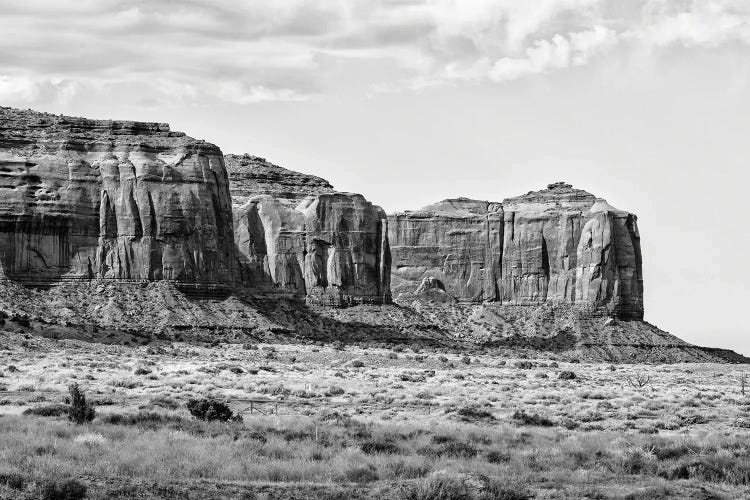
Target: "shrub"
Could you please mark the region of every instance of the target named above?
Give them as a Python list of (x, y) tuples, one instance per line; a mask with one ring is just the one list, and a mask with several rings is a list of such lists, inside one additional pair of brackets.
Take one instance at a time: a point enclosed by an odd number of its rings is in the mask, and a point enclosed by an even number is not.
[(402, 497), (407, 500), (471, 500), (471, 495), (466, 485), (463, 481), (440, 474), (434, 476), (408, 488)]
[(525, 425), (529, 425), (540, 426), (548, 427), (553, 425), (553, 422), (547, 418), (536, 414), (530, 415), (521, 410), (516, 410), (511, 418)]
[(473, 406), (461, 407), (457, 412), (461, 419), (468, 422), (478, 420), (483, 420), (494, 421), (495, 417), (489, 412)]
[(346, 392), (345, 391), (344, 389), (338, 386), (330, 386), (326, 392), (323, 394), (327, 397), (342, 395)]
[(23, 415), (32, 415), (46, 417), (56, 417), (69, 414), (70, 406), (65, 404), (57, 403), (58, 404), (53, 404), (29, 408), (23, 411)]
[(730, 484), (746, 486), (750, 484), (750, 468), (748, 464), (734, 457), (714, 456), (702, 457), (688, 464), (689, 477), (711, 482), (725, 482)]
[(15, 473), (7, 473), (3, 474), (0, 474), (0, 485), (4, 485), (12, 489), (19, 490), (23, 490), (26, 485), (26, 481), (25, 477), (19, 474)]
[(490, 481), (485, 490), (478, 496), (479, 500), (528, 500), (534, 497), (527, 489), (510, 487), (501, 484), (497, 481)]
[(75, 383), (69, 386), (70, 398), (70, 406), (68, 412), (69, 419), (73, 422), (78, 425), (84, 424), (92, 421), (95, 415), (95, 411), (93, 405), (87, 401), (84, 393), (80, 389), (77, 383)]
[(152, 412), (143, 411), (133, 414), (109, 413), (100, 417), (100, 422), (115, 425), (137, 425), (151, 429), (157, 429), (169, 424), (183, 424), (184, 422), (182, 418), (178, 416), (173, 416)]
[(363, 453), (370, 455), (377, 454), (398, 454), (401, 452), (400, 448), (393, 443), (385, 441), (368, 441), (363, 443), (362, 443), (360, 447)]
[(565, 370), (566, 371), (561, 371), (558, 377), (559, 379), (564, 380), (571, 380), (576, 379), (576, 375), (573, 371)]
[(350, 482), (365, 483), (377, 481), (379, 477), (375, 469), (372, 465), (356, 465), (347, 469), (344, 474), (345, 479)]
[(364, 366), (364, 363), (360, 360), (354, 360), (351, 362), (351, 366), (355, 368), (360, 368)]
[(76, 480), (70, 479), (72, 480), (56, 481), (47, 481), (41, 486), (40, 497), (43, 500), (77, 500), (85, 498), (87, 490), (86, 486)]
[(200, 420), (209, 421), (227, 421), (242, 417), (235, 416), (227, 404), (223, 402), (213, 399), (205, 398), (203, 399), (192, 399), (188, 401), (186, 405), (191, 415)]
[(460, 441), (455, 442), (450, 442), (443, 445), (439, 451), (439, 455), (454, 458), (474, 458), (477, 454), (477, 449), (468, 444)]
[(486, 453), (484, 459), (489, 463), (496, 464), (508, 462), (511, 459), (510, 454), (495, 450), (491, 450)]

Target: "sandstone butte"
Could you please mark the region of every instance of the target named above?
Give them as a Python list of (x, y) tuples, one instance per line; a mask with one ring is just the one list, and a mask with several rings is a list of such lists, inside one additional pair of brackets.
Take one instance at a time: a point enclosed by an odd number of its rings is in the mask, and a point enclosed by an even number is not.
[(52, 284), (61, 280), (172, 280), (189, 283), (231, 283), (234, 278), (234, 247), (229, 182), (219, 147), (170, 130), (167, 124), (90, 120), (0, 107), (0, 273), (8, 279), (41, 285)]
[(225, 160), (229, 172), (234, 205), (234, 226), (240, 282), (252, 288), (270, 285), (275, 291), (306, 297), (309, 302), (338, 306), (365, 303), (380, 304), (390, 302), (390, 253), (387, 238), (387, 218), (383, 210), (358, 194), (336, 192), (326, 180), (277, 167), (262, 158), (248, 155), (226, 155)]
[(695, 347), (643, 321), (642, 266), (636, 215), (616, 209), (593, 195), (562, 183), (497, 203), (462, 198), (446, 200), (418, 210), (389, 215), (361, 195), (336, 191), (325, 179), (285, 169), (252, 155), (223, 155), (217, 146), (171, 130), (167, 124), (84, 119), (0, 107), (0, 312), (0, 317), (26, 318), (50, 334), (96, 339), (96, 331), (142, 331), (173, 340), (187, 333), (219, 335), (240, 332), (260, 338), (272, 338), (276, 332), (301, 334), (309, 338), (344, 338), (368, 341), (409, 338), (438, 343), (461, 341), (575, 351), (596, 360), (748, 361), (730, 351)]
[(594, 309), (605, 308), (610, 315), (622, 319), (643, 319), (643, 284), (640, 239), (635, 215), (614, 208), (602, 199), (564, 183), (550, 184), (546, 189), (496, 203), (462, 198), (446, 200), (418, 210), (389, 215), (389, 234), (393, 263), (392, 289), (395, 296), (418, 298), (427, 294), (433, 299), (445, 293), (444, 299), (473, 302), (494, 301), (505, 304), (534, 306), (549, 303), (575, 304)]

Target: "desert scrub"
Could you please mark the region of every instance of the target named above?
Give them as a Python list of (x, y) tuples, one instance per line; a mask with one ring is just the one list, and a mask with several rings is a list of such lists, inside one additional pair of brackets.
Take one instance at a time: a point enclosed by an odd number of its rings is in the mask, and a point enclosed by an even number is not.
[(50, 480), (43, 482), (39, 490), (39, 498), (42, 500), (77, 500), (86, 498), (87, 490), (86, 486), (78, 481), (73, 479), (66, 480)]
[(561, 380), (572, 380), (577, 378), (576, 374), (572, 371), (566, 370), (562, 371), (561, 371), (558, 377)]
[(77, 383), (69, 385), (70, 401), (70, 405), (68, 411), (68, 416), (71, 421), (79, 425), (90, 422), (95, 418), (95, 410), (92, 404), (86, 400), (85, 394), (80, 389)]
[(548, 427), (555, 425), (551, 420), (538, 414), (528, 414), (522, 410), (516, 410), (512, 416), (513, 420), (524, 425)]
[(484, 421), (488, 422), (496, 420), (494, 416), (489, 412), (475, 406), (467, 406), (459, 409), (457, 412), (459, 419), (465, 422), (480, 421)]
[(204, 398), (206, 399), (191, 399), (186, 405), (189, 412), (197, 419), (207, 421), (225, 421), (241, 419), (241, 416), (234, 414), (226, 403), (213, 399)]

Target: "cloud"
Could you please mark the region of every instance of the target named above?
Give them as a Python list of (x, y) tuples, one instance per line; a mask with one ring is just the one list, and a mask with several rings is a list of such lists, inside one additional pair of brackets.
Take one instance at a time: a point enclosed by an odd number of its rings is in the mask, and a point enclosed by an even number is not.
[(298, 100), (336, 93), (346, 86), (362, 85), (361, 92), (382, 89), (418, 90), (468, 81), (503, 82), (582, 66), (622, 53), (611, 49), (645, 48), (655, 57), (668, 48), (718, 48), (732, 44), (750, 44), (750, 2), (743, 0), (534, 0), (330, 0), (322, 3), (303, 0), (246, 1), (224, 0), (28, 0), (5, 6), (0, 22), (4, 42), (0, 46), (0, 100), (31, 103), (43, 98), (66, 100), (92, 89), (106, 93), (126, 86), (140, 89), (136, 101), (187, 104), (216, 99), (231, 103), (246, 104), (263, 101)]
[(496, 82), (518, 79), (523, 76), (547, 72), (552, 70), (584, 65), (594, 56), (604, 53), (617, 43), (617, 36), (614, 31), (601, 26), (597, 26), (590, 30), (572, 33), (567, 36), (556, 35), (550, 40), (539, 40), (526, 50), (525, 57), (519, 58), (501, 58), (495, 63), (488, 73), (489, 79)]

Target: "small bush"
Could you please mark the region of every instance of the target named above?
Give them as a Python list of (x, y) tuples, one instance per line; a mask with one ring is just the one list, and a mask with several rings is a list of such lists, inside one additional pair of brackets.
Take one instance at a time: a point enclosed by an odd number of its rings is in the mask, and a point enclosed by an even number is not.
[(372, 465), (356, 465), (347, 469), (344, 474), (345, 481), (360, 483), (367, 483), (377, 481), (379, 477), (375, 469)]
[(447, 477), (441, 474), (433, 476), (419, 483), (408, 488), (404, 493), (403, 498), (407, 500), (470, 500), (472, 497), (469, 490), (464, 482), (454, 478)]
[(495, 417), (489, 412), (473, 406), (467, 406), (459, 409), (457, 413), (461, 420), (469, 422), (479, 420), (494, 421)]
[(142, 411), (134, 414), (109, 413), (101, 416), (99, 420), (103, 423), (115, 425), (125, 425), (134, 426), (136, 425), (150, 429), (158, 429), (169, 424), (183, 424), (184, 420), (180, 417), (151, 412)]
[(387, 455), (399, 454), (401, 451), (399, 447), (393, 443), (386, 441), (368, 441), (363, 443), (362, 443), (360, 447), (363, 453), (370, 455), (379, 454), (389, 454)]
[(521, 410), (516, 410), (511, 418), (525, 425), (530, 425), (548, 427), (554, 425), (552, 421), (545, 417), (541, 416), (537, 414), (530, 415)]
[(346, 392), (343, 388), (336, 386), (330, 386), (326, 392), (323, 394), (327, 397), (342, 395)]
[(237, 418), (226, 403), (212, 399), (205, 398), (203, 399), (192, 399), (185, 404), (190, 413), (197, 419), (207, 421), (221, 421), (225, 422)]
[(484, 457), (488, 463), (497, 464), (502, 463), (509, 462), (511, 458), (509, 454), (499, 451), (495, 450), (491, 450), (486, 453)]
[(4, 485), (9, 488), (17, 490), (21, 490), (25, 489), (26, 481), (25, 477), (19, 474), (15, 473), (7, 473), (3, 474), (0, 474), (0, 485)]
[(576, 374), (572, 371), (564, 370), (566, 371), (561, 371), (558, 377), (559, 379), (564, 380), (571, 380), (576, 379)]
[(80, 389), (77, 383), (75, 383), (69, 386), (70, 398), (70, 406), (68, 412), (69, 419), (73, 422), (78, 425), (84, 424), (92, 421), (95, 415), (95, 411), (93, 405), (87, 401), (84, 393)]
[(479, 500), (528, 500), (534, 497), (527, 489), (514, 487), (509, 487), (506, 485), (502, 485), (497, 481), (490, 481), (486, 488), (479, 496)]
[(473, 458), (477, 456), (477, 449), (468, 444), (460, 441), (455, 442), (450, 442), (443, 445), (439, 451), (439, 455), (452, 458)]
[(41, 486), (40, 497), (43, 500), (75, 500), (84, 499), (86, 496), (87, 489), (85, 485), (75, 480), (71, 479), (72, 480), (56, 481), (47, 481)]
[(68, 415), (70, 411), (70, 407), (69, 405), (57, 403), (58, 404), (53, 404), (29, 408), (23, 411), (23, 415), (30, 415), (46, 417), (56, 417), (66, 415)]

